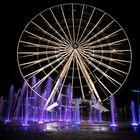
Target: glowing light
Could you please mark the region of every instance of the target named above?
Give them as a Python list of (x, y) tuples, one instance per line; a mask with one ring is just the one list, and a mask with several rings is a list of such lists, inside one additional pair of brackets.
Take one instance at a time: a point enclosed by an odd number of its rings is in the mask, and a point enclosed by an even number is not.
[(139, 124), (135, 123), (130, 124), (133, 126), (137, 126)]
[(115, 52), (116, 50), (117, 49), (112, 49), (112, 52)]
[(47, 111), (49, 111), (55, 107), (58, 106), (58, 103), (56, 102), (46, 108)]
[(28, 126), (30, 125), (26, 122), (24, 122), (23, 121), (22, 126)]
[(118, 125), (116, 124), (110, 124), (110, 126), (115, 127)]
[(40, 124), (45, 123), (42, 121), (37, 122)]
[(7, 119), (7, 121), (6, 119), (4, 123), (7, 124), (8, 122), (12, 122), (11, 121)]

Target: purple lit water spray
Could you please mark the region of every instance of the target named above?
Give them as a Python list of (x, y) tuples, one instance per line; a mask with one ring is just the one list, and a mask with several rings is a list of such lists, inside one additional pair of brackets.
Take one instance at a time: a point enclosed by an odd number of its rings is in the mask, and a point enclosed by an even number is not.
[(114, 96), (112, 96), (111, 95), (110, 100), (111, 114), (111, 122), (110, 126), (117, 126), (116, 121), (116, 110), (115, 112), (116, 109), (115, 100)]
[(138, 124), (140, 124), (140, 105), (138, 105)]
[(29, 102), (28, 95), (29, 97), (28, 92), (28, 86), (26, 86), (26, 90), (25, 95), (26, 93), (25, 98), (25, 112), (24, 110), (25, 114), (24, 121), (23, 125), (26, 126), (28, 126), (29, 116)]
[(4, 105), (4, 101), (3, 97), (0, 97), (0, 122), (3, 116), (3, 111)]
[(70, 84), (69, 84), (67, 88), (66, 94), (67, 93), (66, 101), (66, 105), (67, 107), (65, 109), (65, 120), (67, 121), (71, 121), (71, 114), (72, 116), (71, 112), (72, 114), (71, 109), (71, 104), (72, 100), (71, 96), (72, 92)]
[(12, 108), (11, 110), (12, 106), (13, 99), (14, 89), (14, 85), (11, 85), (9, 93), (8, 100), (7, 113), (5, 122), (10, 122), (10, 118), (11, 112)]
[(136, 120), (136, 116), (135, 105), (134, 101), (131, 101), (131, 110), (132, 122), (133, 127), (134, 126), (138, 125)]

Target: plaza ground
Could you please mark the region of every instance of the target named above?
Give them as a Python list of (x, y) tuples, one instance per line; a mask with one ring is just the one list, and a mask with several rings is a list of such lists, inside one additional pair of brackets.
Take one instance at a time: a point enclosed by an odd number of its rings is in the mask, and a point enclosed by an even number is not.
[[(50, 122), (49, 124), (37, 125), (27, 127), (23, 126), (25, 127), (9, 125), (0, 124), (0, 139), (9, 140), (139, 140), (140, 138), (140, 126), (134, 126), (126, 125), (126, 123), (120, 123), (120, 125), (116, 127), (111, 127), (107, 125), (103, 124), (87, 125), (83, 124), (76, 127), (71, 127), (71, 125), (66, 125), (62, 123), (58, 128), (58, 124), (56, 127), (56, 121), (54, 124), (54, 122), (51, 124)], [(54, 127), (50, 127), (52, 126), (53, 123)]]

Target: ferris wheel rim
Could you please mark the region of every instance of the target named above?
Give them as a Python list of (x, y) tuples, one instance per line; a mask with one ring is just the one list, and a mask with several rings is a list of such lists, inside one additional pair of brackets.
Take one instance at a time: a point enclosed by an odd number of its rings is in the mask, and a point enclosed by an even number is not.
[[(129, 47), (130, 51), (130, 64), (128, 69), (127, 74), (125, 78), (117, 90), (115, 90), (115, 92), (111, 94), (111, 96), (118, 92), (122, 86), (125, 82), (129, 74), (131, 69), (132, 57), (131, 45), (128, 37), (125, 31), (119, 23), (111, 16), (107, 13), (100, 9), (93, 6), (87, 5), (87, 4), (71, 3), (65, 3), (67, 4), (62, 4), (54, 6), (51, 7), (44, 10), (38, 14), (33, 18), (29, 21), (29, 22), (25, 27), (23, 30), (19, 39), (17, 50), (17, 61), (19, 66), (20, 64), (18, 57), (18, 53), (20, 42), (21, 39), (24, 33), (24, 32), (26, 29), (35, 18), (39, 16), (38, 15), (43, 13), (50, 9), (56, 8), (61, 6), (70, 5), (76, 5), (85, 6), (93, 8), (95, 8), (100, 11), (107, 15), (108, 16), (115, 20), (115, 21), (120, 27), (125, 35), (128, 42)], [(20, 72), (24, 80), (26, 81), (26, 79), (22, 72), (21, 68), (19, 67)], [(43, 97), (39, 94), (34, 90), (33, 90), (35, 93), (41, 97)], [(27, 82), (27, 85), (32, 89), (31, 85)], [(103, 100), (103, 101), (107, 100), (107, 98)], [(47, 100), (46, 98), (45, 100)]]

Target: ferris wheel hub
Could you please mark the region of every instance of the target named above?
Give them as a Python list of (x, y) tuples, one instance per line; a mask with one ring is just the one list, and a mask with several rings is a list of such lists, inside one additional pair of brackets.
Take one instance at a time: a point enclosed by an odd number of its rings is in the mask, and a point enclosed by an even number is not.
[(77, 43), (73, 43), (72, 47), (75, 49), (77, 49), (79, 46), (79, 44)]

